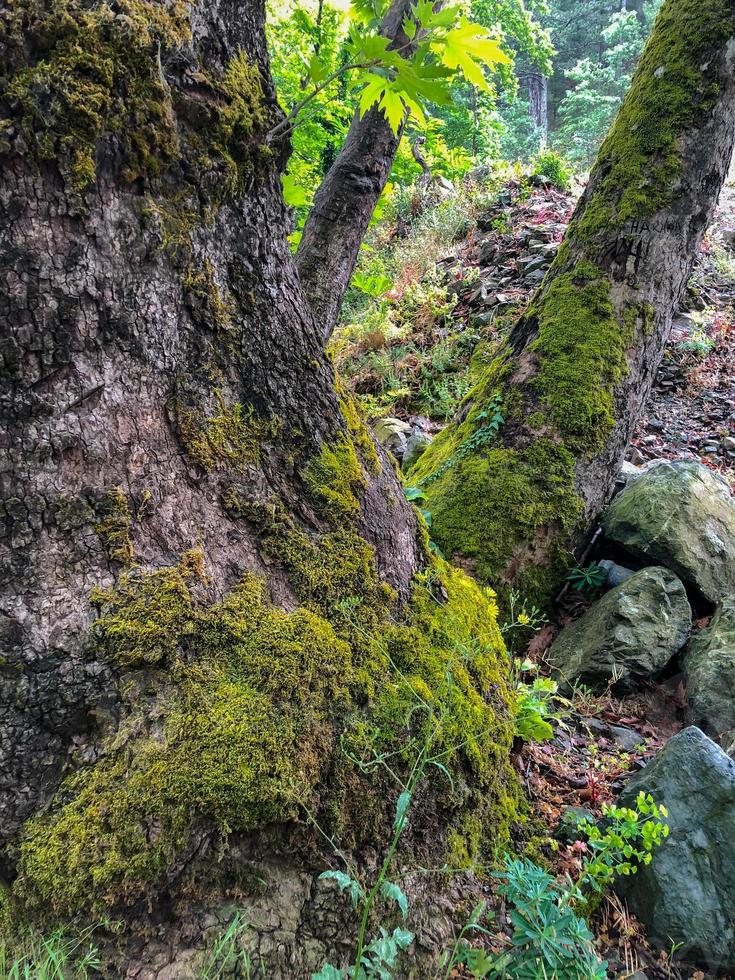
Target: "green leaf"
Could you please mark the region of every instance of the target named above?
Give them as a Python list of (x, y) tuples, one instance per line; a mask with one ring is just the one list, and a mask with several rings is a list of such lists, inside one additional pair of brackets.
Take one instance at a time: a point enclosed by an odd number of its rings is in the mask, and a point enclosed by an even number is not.
[(416, 34), (417, 28), (416, 22), (408, 15), (404, 19), (402, 25), (403, 31), (409, 40), (413, 40)]
[(287, 206), (296, 208), (311, 204), (311, 195), (306, 190), (298, 184), (295, 177), (288, 173), (284, 173), (281, 178), (284, 201)]
[(330, 870), (319, 875), (319, 879), (325, 879), (334, 880), (342, 892), (346, 891), (349, 893), (353, 906), (356, 907), (359, 901), (365, 897), (365, 893), (361, 885), (348, 875), (342, 872), (334, 870)]
[(384, 881), (381, 886), (381, 893), (386, 899), (395, 901), (401, 910), (404, 921), (406, 920), (408, 909), (408, 903), (406, 895), (396, 883), (388, 881)]
[(450, 30), (443, 42), (432, 43), (432, 49), (446, 67), (459, 71), (463, 74), (466, 80), (484, 90), (489, 92), (490, 88), (483, 74), (481, 65), (510, 64), (510, 58), (502, 49), (498, 41), (487, 28), (472, 22), (463, 17), (457, 26)]
[(411, 793), (408, 791), (404, 791), (398, 798), (394, 823), (394, 827), (396, 828), (405, 821), (406, 816), (411, 802)]
[(308, 67), (308, 75), (310, 79), (314, 84), (318, 84), (328, 77), (329, 73), (329, 69), (315, 53), (312, 57)]
[(320, 971), (311, 975), (311, 980), (342, 980), (343, 975), (342, 971), (328, 964), (324, 964)]

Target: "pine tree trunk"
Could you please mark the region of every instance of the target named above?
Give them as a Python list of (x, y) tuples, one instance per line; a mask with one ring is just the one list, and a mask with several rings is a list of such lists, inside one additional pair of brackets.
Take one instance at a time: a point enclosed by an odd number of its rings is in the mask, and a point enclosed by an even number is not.
[(735, 7), (731, 0), (667, 0), (658, 18), (627, 97), (600, 154), (551, 270), (498, 356), (450, 426), (433, 442), (408, 479), (424, 488), (432, 518), (432, 536), (442, 549), (496, 587), (514, 585), (539, 601), (547, 601), (610, 495), (623, 455), (651, 389), (671, 323), (730, 164), (735, 132), (735, 74), (733, 70)]
[(0, 12), (0, 410), (2, 535), (0, 539), (0, 872), (26, 915), (40, 918), (113, 915), (127, 921), (149, 915), (161, 948), (129, 947), (124, 955), (155, 971), (171, 961), (232, 894), (249, 896), (252, 944), (271, 977), (306, 977), (334, 947), (329, 935), (350, 936), (352, 912), (317, 874), (335, 859), (316, 848), (302, 806), (349, 846), (375, 849), (393, 818), (395, 787), (349, 761), (338, 740), (362, 754), (388, 736), (399, 750), (418, 717), (393, 673), (387, 648), (440, 702), (455, 630), (471, 627), (486, 638), (478, 663), (453, 680), (453, 705), (473, 698), (472, 717), (483, 718), (472, 763), (457, 749), (464, 796), (459, 804), (442, 791), (415, 825), (416, 854), (445, 846), (469, 806), (489, 835), (508, 835), (515, 784), (507, 763), (511, 740), (504, 654), (491, 603), (471, 582), (433, 564), (391, 463), (375, 447), (350, 400), (339, 394), (286, 241), (288, 218), (280, 190), (281, 160), (266, 146), (266, 135), (280, 119), (267, 65), (263, 1), (201, 0), (193, 5), (127, 0), (113, 4), (16, 0)]

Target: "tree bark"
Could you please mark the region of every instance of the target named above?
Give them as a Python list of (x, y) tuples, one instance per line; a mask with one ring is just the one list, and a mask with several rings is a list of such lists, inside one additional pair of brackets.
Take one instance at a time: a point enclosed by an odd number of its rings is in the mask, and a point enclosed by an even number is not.
[(390, 666), (387, 649), (442, 702), (453, 630), (471, 628), (484, 636), (479, 668), (462, 666), (450, 697), (482, 726), (451, 741), (475, 746), (474, 762), (460, 754), (462, 802), (428, 792), (408, 835), (428, 863), (469, 806), (491, 836), (508, 834), (515, 783), (507, 761), (512, 737), (505, 657), (490, 600), (472, 582), (434, 563), (395, 471), (368, 434), (353, 404), (339, 392), (290, 252), (279, 176), (285, 164), (266, 143), (280, 116), (267, 65), (264, 1), (202, 0), (191, 5), (119, 0), (115, 4), (40, 0), (0, 10), (0, 508), (0, 877), (25, 914), (98, 921), (104, 911), (128, 922), (143, 918), (152, 944), (129, 944), (108, 975), (152, 975), (184, 952), (216, 910), (263, 876), (269, 887), (249, 890), (252, 951), (274, 979), (309, 976), (353, 927), (352, 911), (318, 876), (329, 862), (305, 823), (304, 806), (350, 845), (374, 855), (400, 789), (352, 764), (338, 741), (343, 734), (370, 757), (368, 732), (408, 751), (419, 731)]
[(450, 426), (432, 443), (408, 479), (424, 487), (432, 517), (432, 536), (442, 549), (495, 587), (517, 587), (538, 601), (548, 601), (612, 492), (617, 471), (656, 374), (671, 323), (730, 164), (735, 130), (735, 75), (733, 71), (734, 4), (728, 0), (693, 5), (687, 0), (666, 0), (625, 101), (600, 154), (552, 268), (498, 356)]
[[(286, 240), (287, 217), (280, 192), (278, 161), (260, 153), (257, 131), (245, 135), (252, 159), (243, 166), (244, 191), (218, 197), (234, 163), (229, 151), (219, 154), (214, 142), (224, 124), (219, 111), (228, 94), (218, 81), (241, 49), (257, 68), (267, 118), (277, 112), (267, 70), (263, 5), (207, 0), (192, 8), (191, 38), (162, 51), (161, 80), (150, 81), (153, 95), (174, 107), (177, 154), (160, 177), (146, 171), (126, 179), (122, 129), (105, 133), (95, 148), (96, 178), (77, 192), (59, 146), (56, 160), (30, 151), (43, 128), (7, 97), (0, 101), (3, 151), (0, 185), (0, 270), (2, 487), (0, 719), (0, 836), (7, 841), (46, 800), (81, 745), (94, 743), (100, 716), (120, 710), (115, 672), (103, 658), (89, 653), (88, 630), (94, 619), (89, 589), (113, 585), (128, 560), (103, 528), (120, 493), (130, 514), (130, 544), (143, 568), (175, 566), (187, 549), (199, 546), (206, 556), (209, 600), (224, 596), (247, 570), (267, 576), (275, 599), (292, 609), (298, 601), (287, 574), (263, 554), (258, 528), (226, 505), (233, 493), (264, 509), (274, 500), (306, 533), (318, 536), (326, 527), (305, 489), (302, 473), (308, 460), (347, 431), (321, 337), (305, 302)], [(413, 517), (390, 465), (367, 474), (360, 528), (375, 550), (381, 577), (406, 599), (413, 574), (423, 564)], [(10, 12), (0, 16), (0, 66), (7, 77), (22, 64), (37, 65), (43, 52), (33, 45), (41, 19), (28, 23)], [(238, 453), (237, 408), (263, 434), (261, 451)], [(213, 143), (203, 152), (200, 141), (211, 134)], [(28, 30), (28, 56), (20, 33)]]
[(533, 72), (528, 76), (530, 113), (533, 123), (540, 132), (539, 148), (543, 151), (546, 147), (548, 139), (548, 79), (540, 72)]
[[(302, 286), (310, 305), (314, 319), (326, 344), (336, 325), (343, 298), (356, 263), (359, 250), (378, 200), (386, 185), (402, 135), (402, 128), (395, 136), (381, 112), (373, 108), (362, 118), (355, 113), (343, 148), (318, 189), (297, 250), (296, 261)], [(402, 30), (402, 23), (413, 6), (413, 0), (394, 0), (382, 24), (382, 33), (398, 46), (410, 43)]]

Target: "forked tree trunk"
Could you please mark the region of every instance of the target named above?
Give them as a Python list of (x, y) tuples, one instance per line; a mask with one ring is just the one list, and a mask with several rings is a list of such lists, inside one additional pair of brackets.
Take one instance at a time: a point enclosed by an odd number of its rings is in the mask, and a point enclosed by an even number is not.
[[(162, 969), (234, 894), (248, 906), (252, 945), (270, 977), (307, 977), (354, 927), (352, 911), (317, 876), (334, 858), (314, 846), (321, 838), (295, 819), (311, 812), (345, 845), (375, 853), (400, 789), (360, 762), (375, 749), (409, 754), (422, 725), (408, 690), (390, 665), (394, 657), (438, 706), (450, 694), (445, 681), (454, 646), (482, 632), (485, 646), (452, 680), (451, 703), (479, 722), (477, 733), (455, 730), (442, 761), (461, 772), (461, 800), (442, 788), (415, 827), (416, 853), (433, 862), (469, 810), (490, 836), (508, 833), (516, 787), (507, 763), (511, 737), (504, 654), (489, 600), (472, 582), (433, 565), (391, 464), (375, 447), (352, 404), (339, 394), (286, 241), (287, 216), (280, 191), (281, 160), (265, 142), (280, 117), (266, 62), (264, 1), (200, 0), (191, 6), (155, 0), (32, 0), (0, 9), (0, 446), (1, 527), (0, 548), (0, 875), (26, 914), (38, 914), (44, 929), (52, 917), (149, 918), (146, 934), (160, 937), (160, 955), (137, 946), (139, 968)], [(334, 925), (334, 908), (343, 909), (348, 922)]]
[[(599, 512), (609, 500), (622, 457), (649, 395), (672, 320), (731, 161), (735, 131), (735, 3), (731, 0), (665, 0), (626, 99), (599, 156), (552, 268), (500, 353), (463, 406), (456, 421), (441, 433), (415, 467), (409, 481), (424, 487), (432, 517), (432, 535), (442, 549), (495, 586), (516, 585), (530, 597), (547, 600)], [(502, 425), (492, 424), (496, 411), (505, 417)]]

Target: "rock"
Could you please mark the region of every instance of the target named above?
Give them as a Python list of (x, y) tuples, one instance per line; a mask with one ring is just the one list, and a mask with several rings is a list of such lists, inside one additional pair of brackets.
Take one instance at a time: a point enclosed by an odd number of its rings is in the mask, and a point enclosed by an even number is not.
[(702, 464), (688, 461), (659, 461), (624, 489), (612, 502), (603, 519), (603, 527), (608, 539), (622, 546), (638, 559), (666, 566), (687, 582), (695, 586), (708, 600), (717, 601), (735, 590), (735, 502), (726, 484)]
[(735, 228), (728, 227), (724, 227), (719, 231), (724, 244), (728, 247), (735, 247)]
[(569, 687), (576, 679), (593, 687), (603, 687), (610, 683), (617, 691), (628, 691), (657, 676), (686, 642), (691, 626), (691, 612), (684, 587), (674, 574), (663, 568), (650, 567), (637, 572), (621, 585), (608, 592), (579, 619), (563, 629), (549, 650), (548, 657), (556, 675), (564, 686)]
[(641, 451), (634, 446), (630, 446), (626, 455), (627, 460), (634, 465), (639, 466), (647, 462), (647, 459)]
[(407, 441), (402, 461), (402, 467), (404, 471), (408, 471), (423, 453), (432, 440), (432, 436), (425, 430), (419, 421), (412, 428), (411, 434)]
[(641, 475), (642, 470), (641, 467), (628, 460), (624, 460), (620, 472), (619, 477), (622, 482), (627, 484), (627, 483)]
[(605, 585), (609, 588), (617, 587), (634, 575), (635, 571), (624, 566), (619, 565), (610, 560), (605, 559), (598, 562), (599, 567), (605, 570), (606, 574)]
[(617, 744), (625, 752), (634, 754), (645, 741), (644, 736), (632, 729), (611, 724), (601, 719), (595, 718), (586, 718), (584, 724), (594, 734)]
[(682, 943), (681, 955), (702, 958), (712, 967), (727, 970), (735, 969), (735, 918), (733, 914), (733, 897), (735, 893), (735, 761), (696, 727), (691, 727), (674, 736), (648, 766), (630, 779), (619, 800), (622, 806), (633, 806), (638, 792), (650, 793), (656, 803), (668, 810), (669, 838), (655, 850), (651, 864), (640, 867), (636, 875), (620, 879), (615, 888), (627, 899), (630, 909), (646, 926), (649, 937), (669, 951), (673, 942)]
[(399, 461), (403, 458), (411, 431), (411, 427), (408, 423), (393, 417), (386, 417), (377, 421), (374, 426), (374, 433), (377, 440), (394, 454)]
[(686, 679), (687, 697), (693, 721), (711, 735), (720, 736), (735, 728), (735, 594), (722, 600), (718, 606), (709, 626), (693, 636), (684, 658), (684, 671)]
[(731, 452), (735, 451), (735, 437), (728, 436), (723, 438), (721, 442), (722, 448), (728, 452)]

